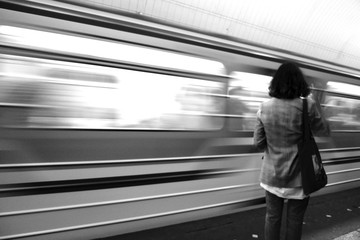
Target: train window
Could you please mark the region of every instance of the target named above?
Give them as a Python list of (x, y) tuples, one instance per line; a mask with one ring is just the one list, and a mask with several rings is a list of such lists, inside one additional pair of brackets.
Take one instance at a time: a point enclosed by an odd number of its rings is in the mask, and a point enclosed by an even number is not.
[[(168, 129), (189, 130), (210, 130), (222, 128), (223, 123), (223, 118), (218, 115), (223, 113), (223, 103), (224, 99), (219, 97), (218, 92), (223, 91), (224, 87), (222, 83), (211, 81), (172, 76), (139, 72), (134, 72), (128, 71), (127, 80), (120, 83), (120, 100), (121, 104), (119, 106), (121, 114), (120, 125), (125, 126), (134, 127), (138, 126), (148, 128)], [(130, 101), (131, 105), (126, 104)]]
[(327, 89), (328, 91), (332, 91), (340, 93), (348, 94), (358, 96), (360, 96), (360, 86), (355, 85), (346, 83), (336, 82), (328, 82), (327, 85)]
[(8, 45), (36, 50), (65, 53), (69, 53), (73, 55), (78, 55), (94, 57), (102, 59), (108, 59), (127, 63), (129, 62), (143, 65), (187, 71), (218, 75), (223, 75), (225, 71), (224, 65), (217, 61), (202, 58), (153, 48), (128, 44), (117, 42), (113, 42), (77, 36), (56, 33), (47, 31), (43, 31), (4, 25), (0, 27), (0, 40), (3, 45)]
[(324, 112), (330, 124), (332, 130), (360, 130), (360, 87), (356, 85), (344, 83), (334, 82), (328, 82), (327, 87), (327, 93), (325, 99), (324, 108)]
[(221, 94), (224, 90), (224, 84), (214, 81), (145, 72), (120, 69), (83, 64), (8, 55), (2, 55), (0, 62), (0, 105), (5, 113), (0, 120), (3, 125), (34, 127), (107, 128), (156, 129), (197, 130), (212, 130), (221, 128), (223, 124), (224, 99)]
[(230, 115), (229, 126), (231, 130), (253, 130), (255, 123), (256, 113), (261, 103), (269, 98), (268, 93), (268, 88), (271, 78), (272, 77), (260, 74), (253, 73), (239, 72), (232, 72), (231, 77), (228, 93), (230, 100)]

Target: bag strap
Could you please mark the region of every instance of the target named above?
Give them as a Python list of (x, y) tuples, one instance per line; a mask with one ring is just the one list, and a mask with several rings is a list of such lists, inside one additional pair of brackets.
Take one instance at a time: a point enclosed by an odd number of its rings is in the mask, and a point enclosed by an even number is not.
[(311, 137), (311, 131), (309, 125), (308, 108), (307, 100), (305, 97), (302, 102), (303, 102), (303, 113), (302, 117), (303, 123), (303, 139), (306, 140), (310, 139)]

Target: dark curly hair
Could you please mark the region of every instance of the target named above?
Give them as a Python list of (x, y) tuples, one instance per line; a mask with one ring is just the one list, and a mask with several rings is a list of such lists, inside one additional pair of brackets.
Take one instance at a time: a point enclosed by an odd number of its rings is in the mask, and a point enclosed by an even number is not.
[(282, 64), (276, 72), (273, 77), (270, 83), (269, 90), (269, 95), (276, 98), (283, 99), (292, 99), (302, 97), (307, 97), (310, 93), (310, 89), (306, 81), (302, 72), (296, 63), (288, 61)]

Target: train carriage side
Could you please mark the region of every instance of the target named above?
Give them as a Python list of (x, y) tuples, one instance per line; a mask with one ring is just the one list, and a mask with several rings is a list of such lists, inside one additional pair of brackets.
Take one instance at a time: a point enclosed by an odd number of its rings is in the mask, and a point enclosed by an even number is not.
[(221, 144), (227, 139), (225, 110), (226, 106), (227, 77), (223, 63), (216, 60), (216, 55), (196, 53), (197, 47), (191, 47), (193, 52), (179, 52), (183, 43), (161, 40), (162, 46), (148, 46), (155, 41), (150, 37), (26, 13), (1, 9), (1, 106), (3, 111), (2, 128), (1, 188), (0, 239), (87, 239), (123, 233), (216, 215), (244, 206), (251, 206), (264, 200), (257, 183), (258, 160), (257, 154), (228, 152)]

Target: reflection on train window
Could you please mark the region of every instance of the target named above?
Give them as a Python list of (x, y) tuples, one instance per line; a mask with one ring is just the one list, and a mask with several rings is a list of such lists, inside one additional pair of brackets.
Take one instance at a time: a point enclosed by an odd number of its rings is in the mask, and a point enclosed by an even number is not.
[(57, 61), (2, 55), (0, 73), (0, 102), (3, 109), (3, 116), (0, 120), (2, 125), (13, 126), (91, 128), (121, 128), (154, 129), (205, 130), (220, 129), (223, 123), (224, 96), (223, 98), (224, 84), (219, 82), (144, 72)]
[[(328, 93), (325, 99), (324, 112), (330, 124), (332, 130), (360, 130), (360, 87), (355, 85), (344, 83), (332, 82), (328, 82), (328, 88), (327, 86)], [(342, 93), (348, 95), (348, 96), (341, 96)], [(352, 97), (347, 94), (354, 96)]]
[(231, 74), (231, 78), (228, 92), (230, 100), (230, 118), (229, 122), (231, 130), (253, 130), (255, 125), (256, 113), (261, 103), (269, 98), (268, 93), (268, 88), (271, 78), (270, 76), (263, 75), (259, 74), (242, 72), (234, 72)]

